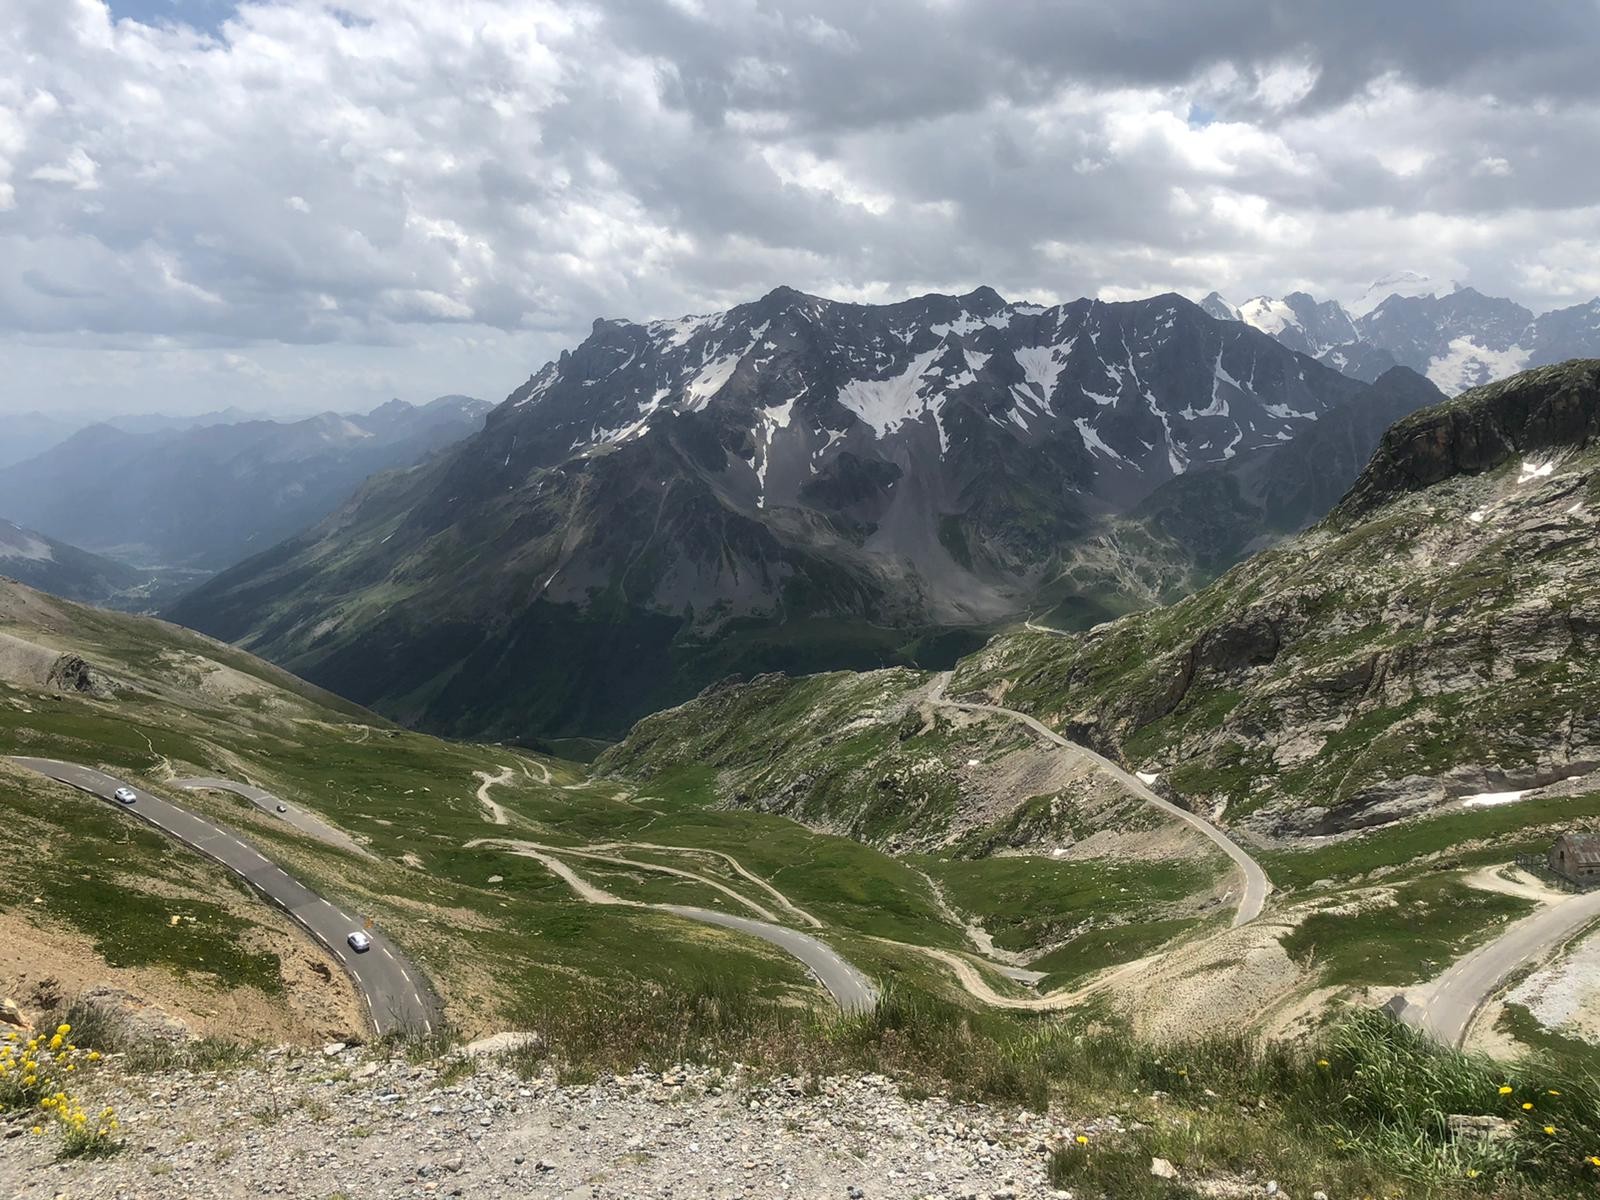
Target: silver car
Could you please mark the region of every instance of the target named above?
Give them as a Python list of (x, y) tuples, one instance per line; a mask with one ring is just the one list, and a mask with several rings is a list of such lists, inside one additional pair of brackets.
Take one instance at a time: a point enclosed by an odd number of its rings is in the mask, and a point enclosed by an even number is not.
[(135, 802), (137, 798), (136, 792), (132, 789), (126, 786), (122, 786), (115, 789), (113, 795), (115, 800), (122, 804), (131, 804)]
[(348, 944), (358, 953), (365, 952), (371, 948), (372, 942), (368, 934), (362, 931), (358, 930), (350, 932), (347, 938)]

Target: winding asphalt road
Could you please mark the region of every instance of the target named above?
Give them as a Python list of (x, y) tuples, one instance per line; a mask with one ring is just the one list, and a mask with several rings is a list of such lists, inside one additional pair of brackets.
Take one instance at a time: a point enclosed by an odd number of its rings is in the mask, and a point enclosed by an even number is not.
[[(369, 858), (376, 857), (348, 834), (311, 813), (282, 801), (277, 796), (254, 786), (216, 778), (190, 778), (171, 780), (171, 786), (183, 790), (212, 790), (229, 792), (249, 801), (270, 815), (329, 845)], [(284, 808), (283, 812), (277, 812), (280, 803)]]
[[(379, 930), (367, 930), (373, 946), (359, 955), (347, 945), (348, 933), (362, 928), (361, 921), (305, 887), (235, 834), (179, 806), (100, 771), (75, 764), (40, 758), (12, 757), (11, 762), (94, 795), (164, 831), (169, 836), (233, 871), (264, 897), (274, 903), (316, 938), (338, 961), (356, 985), (374, 1029), (380, 1035), (399, 1030), (431, 1033), (440, 1019), (440, 1008), (423, 974)], [(116, 788), (130, 786), (137, 796), (135, 803), (124, 805), (113, 799)]]
[(945, 672), (932, 694), (934, 703), (962, 710), (1000, 715), (1022, 723), (1051, 743), (1084, 759), (1147, 803), (1190, 826), (1216, 845), (1232, 860), (1242, 878), (1243, 887), (1232, 924), (1235, 928), (1255, 919), (1260, 913), (1272, 886), (1263, 868), (1222, 830), (1203, 818), (1161, 797), (1141, 780), (1112, 761), (1088, 748), (1068, 740), (1027, 714), (995, 705), (959, 702), (945, 698), (944, 693), (951, 675)]
[(793, 929), (767, 922), (699, 907), (664, 904), (655, 907), (695, 920), (728, 928), (761, 938), (785, 951), (804, 964), (832, 996), (840, 1009), (848, 1015), (873, 1011), (878, 999), (878, 992), (864, 974), (819, 939)]
[(1527, 962), (1545, 956), (1600, 919), (1600, 890), (1572, 896), (1513, 923), (1499, 938), (1472, 951), (1415, 994), (1400, 1013), (1401, 1019), (1448, 1046), (1459, 1047), (1479, 1011), (1509, 975)]
[(579, 898), (589, 903), (656, 910), (749, 934), (771, 943), (800, 961), (830, 994), (842, 1012), (850, 1014), (869, 1012), (877, 1005), (878, 991), (866, 976), (825, 943), (810, 935), (775, 923), (694, 906), (643, 903), (616, 896), (583, 877), (558, 857), (561, 853), (696, 879), (715, 886), (757, 911), (766, 911), (749, 899), (684, 870), (575, 849), (516, 840), (491, 838), (468, 841), (466, 848), (488, 847), (535, 859), (568, 884)]

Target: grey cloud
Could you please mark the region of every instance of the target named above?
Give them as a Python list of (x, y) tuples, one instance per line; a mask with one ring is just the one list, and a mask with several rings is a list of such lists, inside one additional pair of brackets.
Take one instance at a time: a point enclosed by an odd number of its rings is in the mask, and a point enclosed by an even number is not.
[[(109, 21), (99, 0), (18, 0), (19, 18), (0, 29), (0, 56), (22, 67), (0, 80), (0, 338), (82, 339), (90, 363), (108, 338), (243, 351), (264, 358), (280, 343), (339, 358), (348, 380), (385, 378), (349, 364), (402, 361), (409, 346), (464, 367), (559, 351), (598, 315), (648, 317), (720, 307), (781, 284), (871, 299), (988, 283), (1009, 294), (1063, 297), (1172, 289), (1240, 295), (1299, 287), (1350, 300), (1378, 275), (1408, 267), (1543, 307), (1584, 298), (1600, 248), (1600, 90), (1592, 71), (1600, 11), (1594, 2), (1425, 4), (1040, 0), (982, 2), (701, 0), (600, 2), (301, 0), (245, 5), (214, 34)], [(497, 382), (468, 378), (447, 389), (504, 394), (536, 361)], [(93, 187), (74, 187), (60, 165), (93, 160)], [(197, 389), (216, 373), (185, 369)]]

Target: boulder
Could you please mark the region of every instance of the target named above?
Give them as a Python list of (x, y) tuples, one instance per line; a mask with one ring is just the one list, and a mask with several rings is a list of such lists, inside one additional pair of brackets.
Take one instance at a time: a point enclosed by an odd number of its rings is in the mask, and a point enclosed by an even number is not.
[(91, 1011), (104, 1022), (111, 1041), (124, 1043), (161, 1042), (175, 1044), (195, 1040), (196, 1035), (184, 1022), (133, 993), (108, 985), (97, 985), (84, 992), (78, 999), (75, 1007)]
[(1511, 1122), (1493, 1115), (1468, 1114), (1451, 1114), (1446, 1117), (1446, 1127), (1451, 1137), (1456, 1141), (1492, 1144), (1510, 1140), (1515, 1137), (1515, 1127)]
[(63, 654), (57, 658), (50, 668), (46, 678), (47, 685), (60, 691), (87, 695), (100, 699), (110, 699), (114, 694), (109, 679), (80, 656), (73, 654)]
[(31, 1028), (31, 1023), (26, 1019), (17, 1003), (12, 999), (8, 997), (0, 1000), (0, 1023), (16, 1027), (23, 1030)]
[(529, 1031), (505, 1031), (474, 1041), (460, 1048), (457, 1053), (462, 1057), (480, 1059), (493, 1057), (526, 1048), (534, 1048), (544, 1045), (540, 1033)]

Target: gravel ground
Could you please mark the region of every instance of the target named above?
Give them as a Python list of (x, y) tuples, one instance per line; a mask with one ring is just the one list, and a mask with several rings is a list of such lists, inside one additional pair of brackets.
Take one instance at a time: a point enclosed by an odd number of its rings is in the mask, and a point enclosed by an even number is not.
[(906, 1100), (892, 1081), (874, 1076), (824, 1079), (809, 1089), (790, 1079), (752, 1081), (691, 1068), (662, 1074), (643, 1072), (561, 1087), (551, 1078), (526, 1079), (485, 1061), (466, 1077), (347, 1049), (335, 1051), (274, 1051), (242, 1069), (118, 1078), (115, 1063), (87, 1094), (95, 1104), (115, 1104), (125, 1131), (126, 1149), (110, 1158), (57, 1162), (54, 1136), (13, 1135), (10, 1125), (0, 1143), (0, 1195), (11, 1197), (237, 1197), (276, 1195), (334, 1200), (439, 1196), (462, 1197), (807, 1197), (864, 1200), (877, 1197), (1022, 1198), (1065, 1196), (1045, 1180), (1048, 1150), (1081, 1132), (1093, 1136), (1118, 1128), (1114, 1119), (1074, 1126), (1043, 1116), (933, 1099)]

